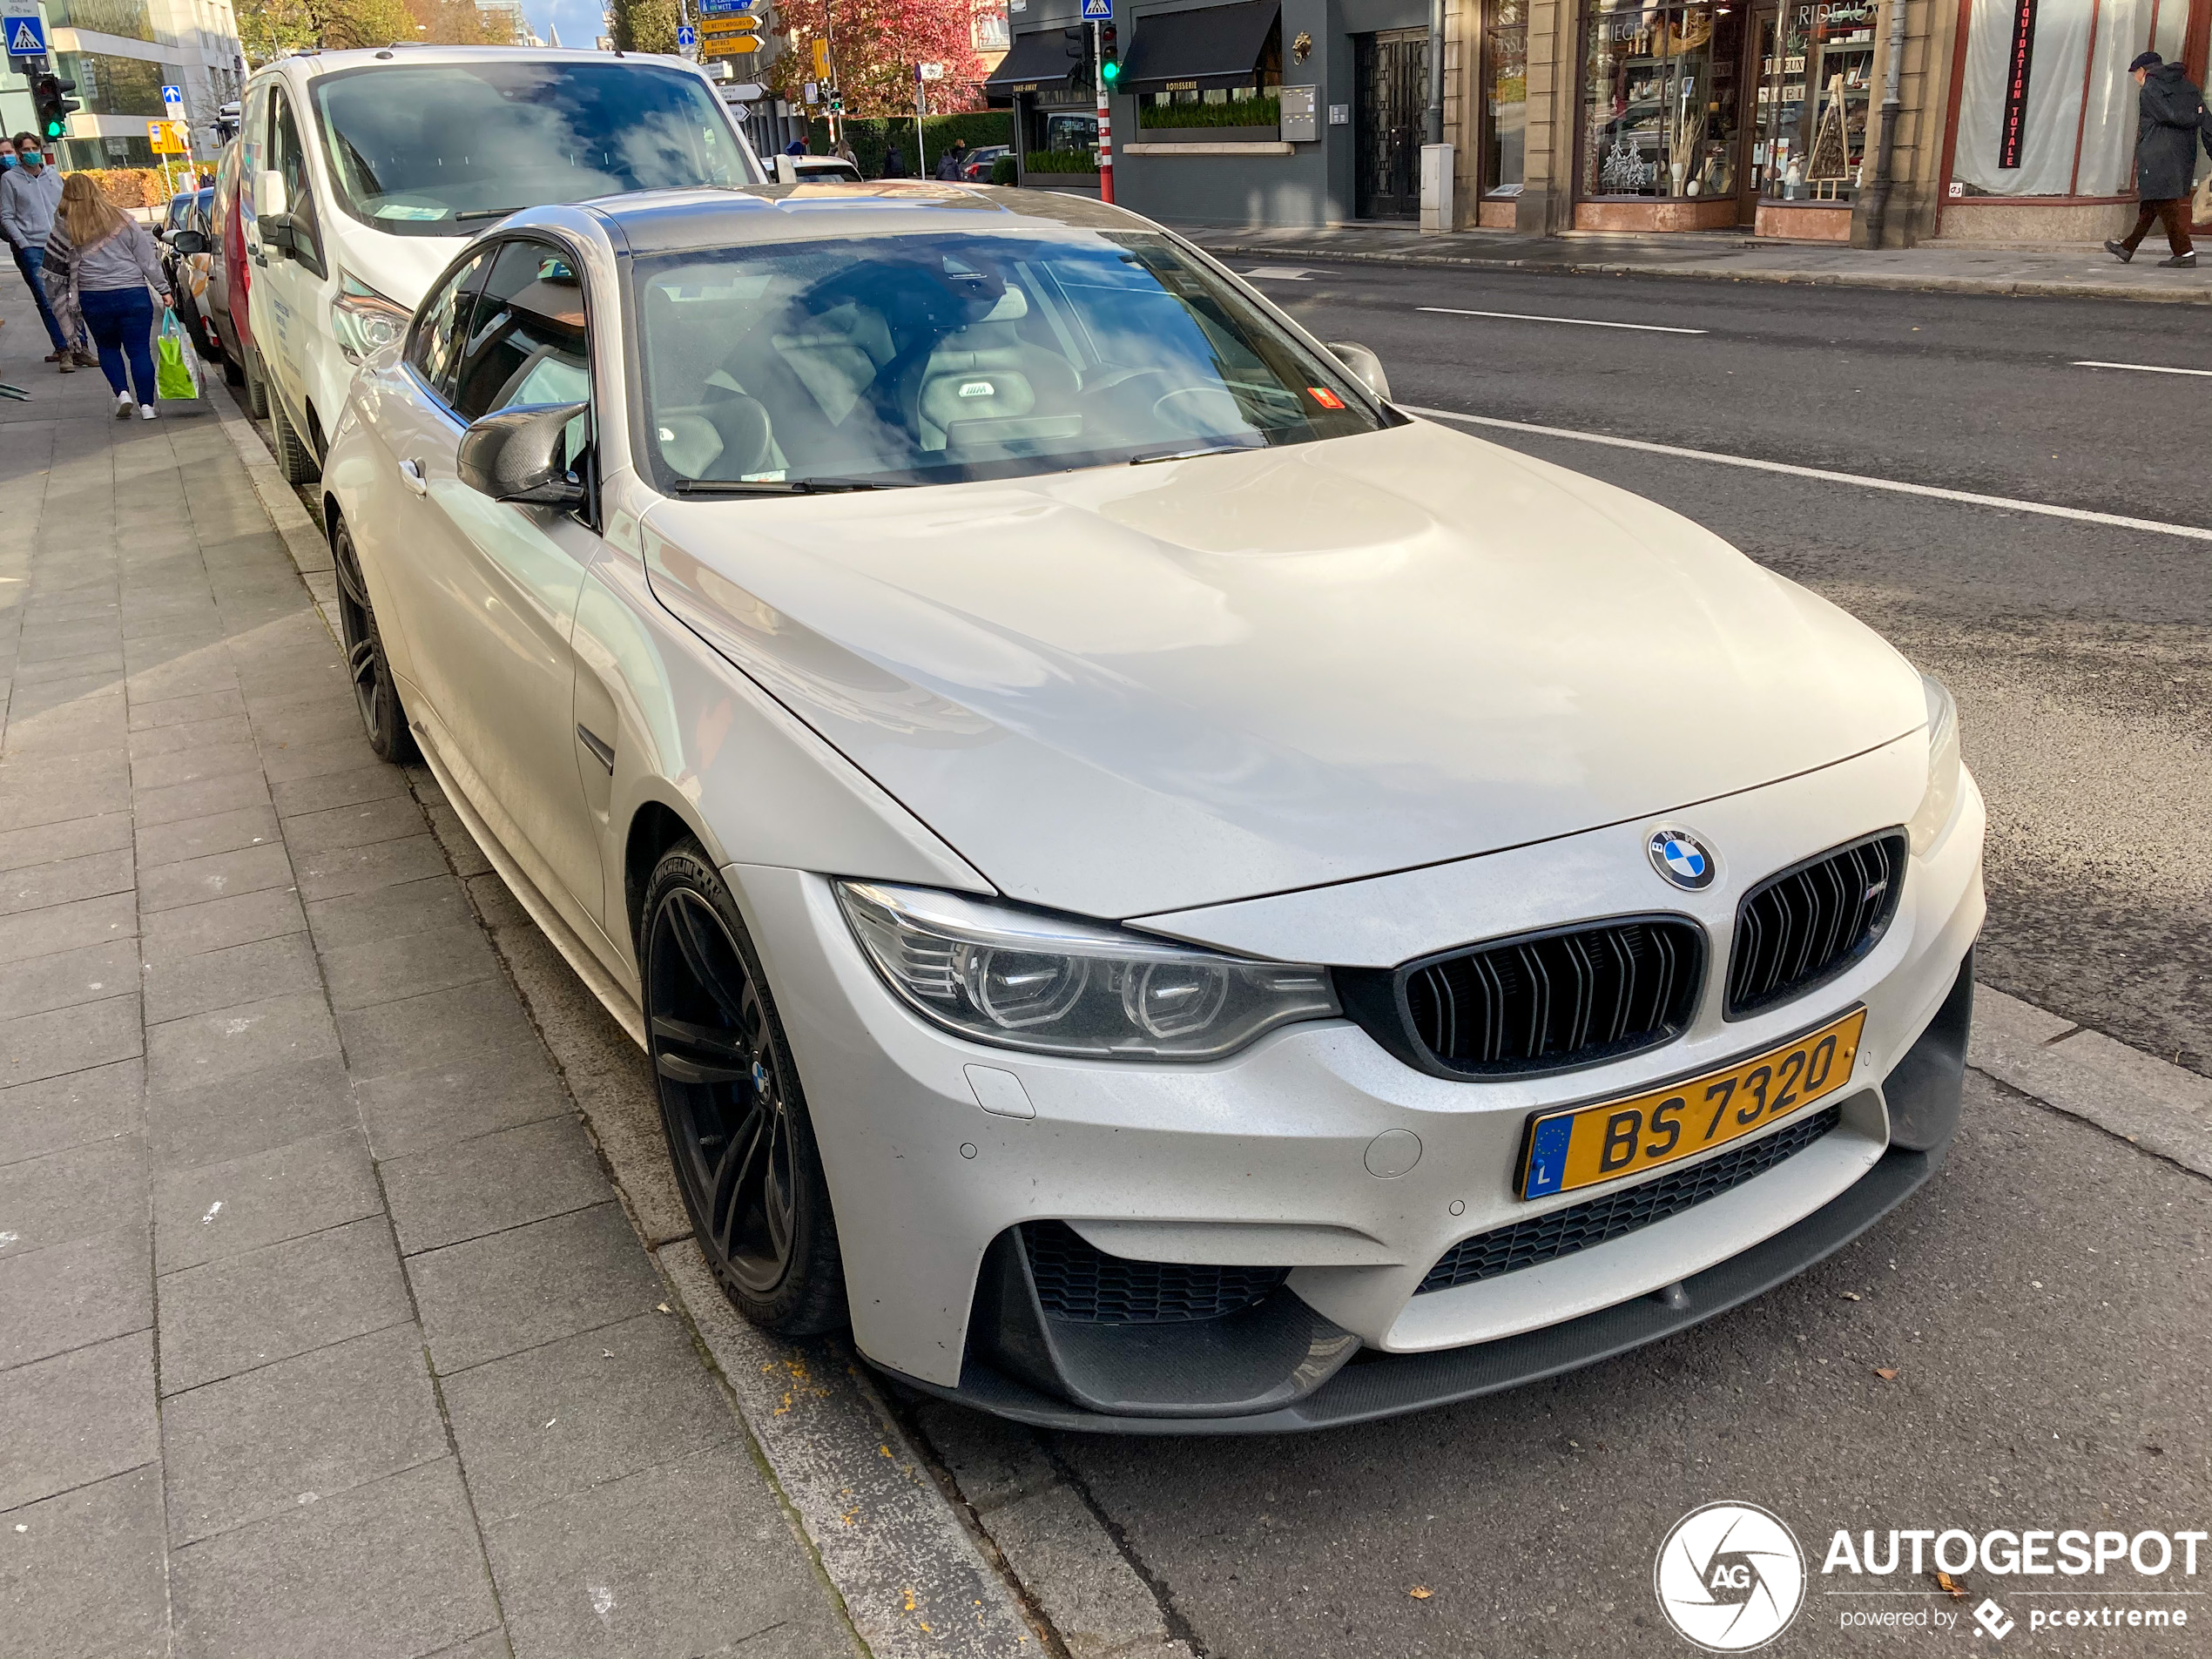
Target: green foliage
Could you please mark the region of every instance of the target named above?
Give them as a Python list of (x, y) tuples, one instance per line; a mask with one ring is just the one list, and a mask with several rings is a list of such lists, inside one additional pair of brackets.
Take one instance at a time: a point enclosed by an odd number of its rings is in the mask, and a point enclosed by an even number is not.
[(1026, 152), (1023, 163), (1023, 172), (1032, 173), (1082, 173), (1095, 174), (1099, 171), (1096, 157), (1089, 152), (1051, 151)]
[(678, 51), (676, 32), (680, 22), (677, 0), (612, 0), (609, 9), (611, 36), (617, 51), (675, 55)]
[(1273, 127), (1279, 126), (1279, 102), (1276, 97), (1260, 97), (1218, 103), (1145, 105), (1140, 108), (1139, 122), (1142, 128)]
[(282, 51), (321, 47), (335, 50), (381, 45), (419, 39), (415, 18), (402, 0), (241, 0), (236, 12), (240, 38), (250, 58), (261, 63)]
[(995, 161), (990, 183), (995, 185), (1013, 185), (1018, 183), (1018, 166), (1015, 158), (1010, 153), (1000, 157)]
[[(841, 122), (844, 133), (865, 178), (881, 176), (887, 148), (895, 142), (902, 152), (909, 177), (915, 176), (914, 121), (910, 114), (904, 117), (848, 118)], [(1012, 140), (1012, 119), (1010, 111), (976, 111), (927, 118), (926, 128), (927, 155), (932, 177), (937, 162), (955, 139), (964, 139), (971, 150), (986, 145), (1009, 144)], [(809, 124), (809, 149), (817, 155), (831, 152), (827, 120), (817, 119)]]

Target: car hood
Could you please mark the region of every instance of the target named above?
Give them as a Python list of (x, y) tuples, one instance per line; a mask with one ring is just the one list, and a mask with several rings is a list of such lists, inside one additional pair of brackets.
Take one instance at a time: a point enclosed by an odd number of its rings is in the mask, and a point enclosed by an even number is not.
[(352, 276), (409, 311), (418, 307), (438, 274), (474, 239), (469, 237), (408, 237), (380, 233), (350, 221), (338, 246), (341, 262)]
[(651, 509), (644, 529), (650, 577), (662, 602), (904, 804), (1010, 897), (1097, 916), (1127, 917), (1352, 879), (1481, 853), (1687, 806), (1830, 764), (1897, 738), (1925, 721), (1918, 676), (1871, 631), (1674, 513), (1584, 476), (1423, 421), (1357, 437), (1186, 461), (846, 496), (674, 501)]

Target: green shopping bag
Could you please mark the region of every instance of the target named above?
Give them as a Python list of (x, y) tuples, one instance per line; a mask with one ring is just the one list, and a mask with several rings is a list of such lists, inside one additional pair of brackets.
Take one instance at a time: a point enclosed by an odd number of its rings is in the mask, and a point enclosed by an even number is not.
[(181, 325), (172, 309), (165, 309), (160, 334), (157, 341), (157, 391), (158, 398), (167, 401), (192, 401), (199, 396), (190, 349)]

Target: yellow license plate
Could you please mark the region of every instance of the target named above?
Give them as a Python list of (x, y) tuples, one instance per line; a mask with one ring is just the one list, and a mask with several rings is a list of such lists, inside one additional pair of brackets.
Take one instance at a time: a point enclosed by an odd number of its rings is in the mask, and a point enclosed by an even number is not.
[(1804, 1036), (1710, 1073), (1629, 1097), (1534, 1116), (1527, 1131), (1519, 1189), (1524, 1200), (1546, 1197), (1643, 1172), (1730, 1142), (1821, 1100), (1850, 1082), (1866, 1015), (1863, 1007)]

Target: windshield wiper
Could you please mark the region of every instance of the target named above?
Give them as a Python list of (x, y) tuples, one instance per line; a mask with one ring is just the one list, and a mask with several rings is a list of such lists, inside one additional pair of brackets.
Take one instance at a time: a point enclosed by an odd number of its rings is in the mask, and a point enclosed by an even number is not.
[(496, 209), (481, 209), (459, 212), (450, 215), (454, 222), (469, 220), (503, 218), (524, 210), (523, 206), (512, 206)]
[(914, 486), (903, 481), (883, 482), (859, 479), (816, 477), (786, 481), (745, 480), (678, 479), (671, 487), (678, 495), (803, 495), (817, 493), (846, 493)]
[(1268, 447), (1264, 441), (1258, 443), (1220, 443), (1141, 454), (1131, 457), (1129, 462), (1131, 466), (1231, 453), (1237, 453)]

